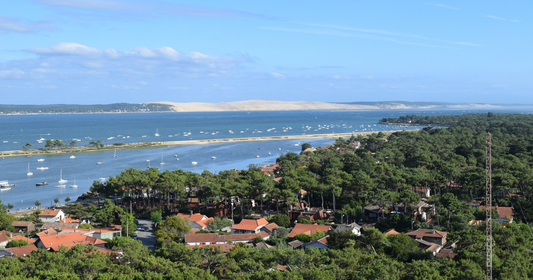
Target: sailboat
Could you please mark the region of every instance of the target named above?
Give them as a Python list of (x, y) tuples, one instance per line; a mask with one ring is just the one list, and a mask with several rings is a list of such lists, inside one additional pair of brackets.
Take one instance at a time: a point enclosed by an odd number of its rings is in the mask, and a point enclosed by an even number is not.
[(158, 132), (158, 129), (156, 129), (156, 131), (155, 136), (158, 137), (160, 136)]
[(62, 179), (62, 169), (60, 169), (60, 180), (58, 182), (59, 184), (63, 184), (69, 181), (67, 180)]
[(74, 180), (74, 184), (69, 187), (71, 188), (77, 188), (78, 186), (76, 184), (76, 177)]
[(28, 169), (27, 176), (32, 176), (33, 174), (30, 170), (30, 165), (28, 162)]
[(160, 165), (165, 165), (165, 163), (163, 161), (163, 155), (162, 153), (161, 161)]
[(116, 150), (115, 148), (114, 155), (115, 158), (119, 156), (116, 155)]

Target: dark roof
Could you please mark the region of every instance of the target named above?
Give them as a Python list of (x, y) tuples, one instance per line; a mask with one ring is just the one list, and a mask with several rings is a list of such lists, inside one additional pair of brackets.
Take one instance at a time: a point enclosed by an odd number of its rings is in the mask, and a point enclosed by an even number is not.
[(33, 251), (39, 249), (34, 245), (30, 245), (17, 247), (4, 249), (9, 252), (16, 256), (21, 256), (25, 257), (27, 256)]
[(17, 227), (27, 227), (31, 225), (31, 224), (35, 224), (31, 221), (13, 221), (12, 224), (12, 226)]
[(411, 231), (410, 231), (406, 233), (407, 235), (412, 237), (416, 237), (416, 239), (422, 239), (423, 237), (427, 237), (442, 238), (447, 236), (447, 232), (437, 231), (439, 230), (427, 229), (419, 229)]
[(298, 240), (293, 240), (295, 241), (288, 242), (288, 245), (292, 247), (294, 249), (300, 248), (303, 244), (302, 242)]

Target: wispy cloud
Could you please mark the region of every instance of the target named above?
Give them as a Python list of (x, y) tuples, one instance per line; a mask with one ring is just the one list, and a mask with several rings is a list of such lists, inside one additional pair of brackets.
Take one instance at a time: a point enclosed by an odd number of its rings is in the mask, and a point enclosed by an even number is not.
[(0, 34), (5, 33), (11, 32), (24, 33), (36, 33), (40, 31), (51, 30), (57, 30), (58, 28), (47, 22), (43, 21), (32, 21), (24, 20), (17, 18), (0, 15)]
[(519, 20), (510, 20), (503, 18), (490, 15), (484, 15), (485, 17), (499, 20), (508, 21), (515, 22), (519, 22)]
[(302, 24), (318, 27), (323, 27), (333, 29), (349, 31), (353, 31), (363, 33), (371, 34), (384, 35), (396, 37), (400, 37), (417, 39), (431, 41), (447, 43), (457, 45), (480, 46), (480, 45), (472, 43), (466, 42), (455, 41), (438, 39), (429, 38), (422, 36), (413, 34), (393, 32), (385, 30), (379, 30), (363, 28), (351, 27), (341, 26), (337, 25), (333, 25), (310, 23), (299, 23)]
[(164, 14), (168, 15), (177, 16), (208, 17), (251, 17), (270, 18), (267, 16), (249, 12), (195, 5), (179, 4), (169, 3), (157, 0), (145, 1), (147, 0), (128, 1), (94, 0), (33, 0), (37, 3), (58, 8), (67, 9), (107, 12), (132, 14), (148, 16), (152, 16)]
[(342, 37), (363, 38), (384, 41), (401, 44), (413, 45), (426, 47), (441, 48), (453, 49), (453, 47), (437, 45), (425, 44), (405, 41), (401, 41), (393, 38), (382, 37), (361, 33), (345, 32), (336, 30), (328, 29), (300, 29), (277, 27), (262, 27), (262, 29), (281, 31), (288, 32), (302, 33), (323, 35), (338, 36)]
[(437, 7), (449, 9), (454, 10), (460, 10), (460, 9), (446, 5), (442, 4), (434, 3), (424, 3), (427, 5), (431, 5)]
[(188, 90), (188, 87), (178, 86), (174, 86), (176, 87), (167, 87), (167, 89), (174, 90)]

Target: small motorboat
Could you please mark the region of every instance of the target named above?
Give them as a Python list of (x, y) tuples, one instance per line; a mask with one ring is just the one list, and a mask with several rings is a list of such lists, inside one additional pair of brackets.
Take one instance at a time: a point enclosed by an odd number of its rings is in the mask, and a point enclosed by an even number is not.
[(97, 162), (96, 165), (102, 165), (104, 163), (101, 161), (99, 162)]
[(176, 158), (176, 161), (179, 161), (179, 158)]
[(48, 182), (43, 182), (39, 183), (36, 183), (36, 186), (44, 186), (48, 185)]
[(53, 187), (60, 188), (64, 188), (67, 186), (63, 185), (57, 185)]
[(193, 165), (197, 165), (197, 162), (193, 161), (192, 164)]
[(40, 170), (47, 170), (50, 168), (46, 167), (38, 167), (35, 169)]
[(217, 158), (214, 156), (210, 159), (215, 160)]
[(37, 162), (42, 162), (46, 160), (42, 158), (41, 158), (37, 160), (39, 161)]
[(71, 159), (75, 159), (77, 157), (75, 155), (71, 155), (70, 158)]

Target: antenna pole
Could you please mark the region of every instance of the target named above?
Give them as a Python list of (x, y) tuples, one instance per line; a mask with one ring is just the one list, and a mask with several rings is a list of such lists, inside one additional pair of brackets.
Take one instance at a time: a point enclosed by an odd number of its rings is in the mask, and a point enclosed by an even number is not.
[(491, 137), (491, 133), (487, 133), (486, 138), (486, 197), (486, 209), (485, 207), (486, 215), (486, 280), (492, 280), (492, 249), (493, 245), (492, 238), (492, 170), (491, 155), (492, 153), (491, 148), (492, 142)]

